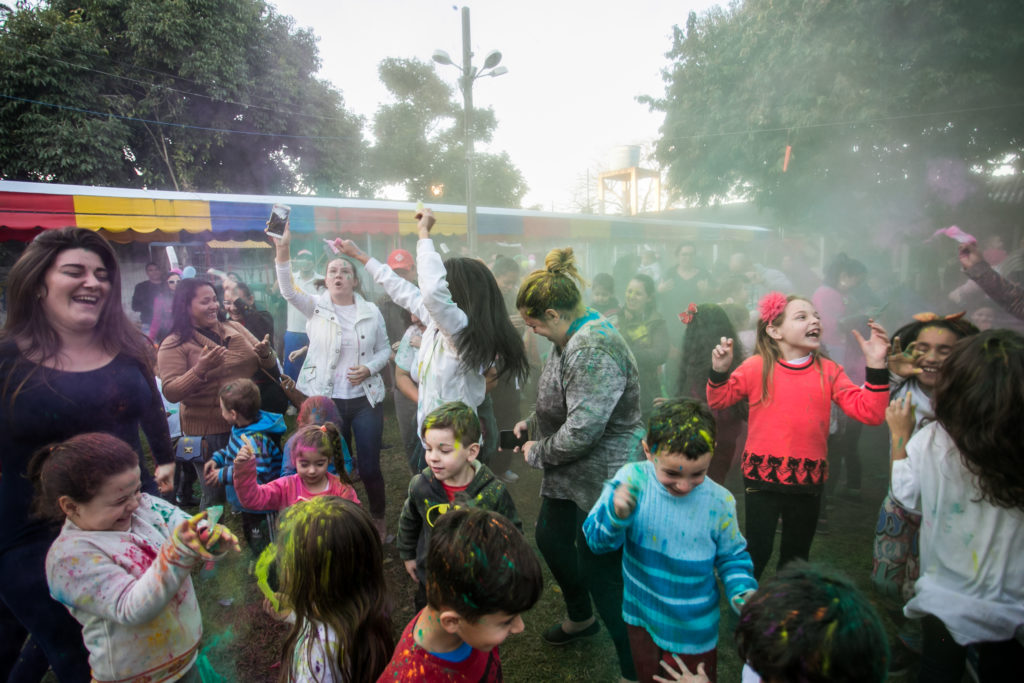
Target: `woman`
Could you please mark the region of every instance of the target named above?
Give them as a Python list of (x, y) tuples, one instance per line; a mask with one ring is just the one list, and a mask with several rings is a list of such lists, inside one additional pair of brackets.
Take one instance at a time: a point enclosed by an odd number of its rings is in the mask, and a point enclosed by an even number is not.
[(542, 637), (549, 643), (559, 645), (597, 633), (599, 628), (593, 616), (591, 597), (615, 644), (623, 679), (635, 681), (636, 677), (622, 613), (622, 553), (592, 554), (582, 533), (582, 523), (600, 495), (603, 484), (627, 461), (639, 459), (644, 428), (640, 415), (640, 375), (626, 342), (610, 323), (593, 310), (584, 307), (577, 282), (581, 282), (571, 248), (551, 250), (546, 259), (546, 269), (532, 272), (519, 288), (516, 305), (527, 327), (555, 344), (540, 377), (535, 413), (514, 427), (518, 437), (528, 430), (530, 438), (522, 448), (527, 463), (545, 470), (541, 488), (542, 502), (537, 523), (537, 544), (566, 598), (568, 618), (545, 632)]
[[(181, 281), (177, 288), (173, 305), (173, 322), (170, 334), (161, 343), (158, 353), (158, 366), (164, 395), (169, 402), (180, 402), (180, 423), (183, 436), (202, 436), (201, 459), (192, 462), (202, 486), (201, 507), (205, 508), (222, 497), (223, 490), (206, 484), (202, 476), (202, 466), (214, 452), (227, 445), (232, 425), (223, 418), (218, 396), (219, 389), (230, 380), (252, 377), (260, 367), (276, 372), (276, 362), (268, 336), (259, 341), (241, 325), (232, 321), (220, 322), (218, 316), (220, 305), (213, 286), (206, 281), (190, 278)], [(191, 476), (183, 476), (182, 481), (187, 490), (177, 492), (179, 499), (190, 499)]]
[(226, 311), (230, 319), (243, 325), (256, 339), (262, 339), (268, 335), (272, 341), (274, 337), (274, 319), (268, 311), (260, 310), (255, 307), (255, 298), (249, 286), (243, 282), (236, 282), (234, 288), (238, 295), (236, 299), (226, 301)]
[[(77, 227), (43, 231), (27, 248), (7, 276), (9, 311), (0, 339), (0, 494), (0, 631), (0, 672), (10, 671), (8, 680), (40, 680), (47, 667), (47, 658), (60, 681), (89, 680), (90, 674), (80, 628), (63, 606), (50, 598), (44, 571), (44, 557), (58, 530), (31, 516), (32, 485), (25, 476), (28, 459), (39, 448), (84, 432), (106, 431), (124, 440), (138, 452), (144, 491), (170, 490), (174, 467), (166, 419), (153, 376), (150, 344), (125, 315), (121, 305), (121, 283), (119, 266), (112, 247), (95, 232)], [(142, 460), (140, 427), (145, 434), (157, 466), (155, 482)], [(26, 659), (13, 664), (27, 631), (40, 650), (26, 651)]]
[(152, 321), (149, 328), (148, 335), (151, 341), (159, 345), (170, 331), (172, 323), (172, 308), (175, 290), (182, 277), (182, 271), (174, 267), (169, 273), (163, 286), (158, 292), (154, 300)]
[(642, 420), (646, 421), (653, 408), (653, 401), (662, 395), (659, 369), (667, 360), (669, 348), (668, 332), (665, 320), (656, 310), (656, 287), (653, 279), (644, 274), (638, 273), (631, 278), (626, 290), (625, 305), (621, 312), (612, 322), (627, 342), (634, 355), (640, 375)]
[(358, 471), (367, 491), (370, 513), (383, 543), (388, 541), (385, 522), (385, 488), (380, 466), (385, 388), (381, 373), (390, 360), (390, 346), (383, 317), (378, 308), (362, 296), (353, 263), (341, 256), (328, 262), (324, 291), (314, 297), (294, 288), (290, 262), (290, 228), (286, 225), (282, 238), (272, 237), (276, 245), (277, 278), (282, 296), (305, 316), (309, 344), (297, 384), (299, 391), (309, 396), (328, 396), (334, 400), (342, 420), (341, 431), (347, 443), (354, 435)]

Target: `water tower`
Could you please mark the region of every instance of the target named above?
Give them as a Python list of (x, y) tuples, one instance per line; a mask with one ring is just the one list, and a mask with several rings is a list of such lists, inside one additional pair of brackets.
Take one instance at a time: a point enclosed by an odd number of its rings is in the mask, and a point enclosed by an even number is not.
[(641, 181), (648, 181), (648, 192), (653, 185), (656, 201), (656, 211), (661, 212), (661, 202), (660, 172), (639, 167), (640, 157), (640, 145), (627, 145), (613, 148), (608, 157), (608, 165), (612, 170), (600, 173), (598, 179), (598, 196), (601, 215), (606, 213), (605, 198), (606, 189), (621, 198), (627, 215), (635, 215), (639, 213), (639, 186)]

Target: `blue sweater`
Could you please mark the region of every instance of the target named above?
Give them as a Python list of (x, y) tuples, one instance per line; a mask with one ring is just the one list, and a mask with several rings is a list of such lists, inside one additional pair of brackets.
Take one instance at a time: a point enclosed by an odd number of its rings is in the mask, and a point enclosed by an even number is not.
[[(628, 624), (645, 628), (660, 649), (681, 654), (700, 654), (716, 647), (719, 621), (719, 591), (715, 576), (716, 569), (730, 599), (758, 586), (752, 574), (752, 562), (737, 524), (734, 497), (724, 488), (708, 478), (684, 497), (674, 496), (657, 480), (653, 464), (645, 461), (623, 465), (611, 482), (606, 482), (600, 498), (588, 515), (583, 528), (589, 546), (596, 553), (607, 553), (623, 547), (623, 618)], [(618, 519), (614, 513), (612, 499), (615, 488), (620, 482), (628, 482), (636, 488), (637, 504), (629, 519)]]
[(234, 458), (245, 443), (240, 436), (245, 435), (253, 445), (257, 467), (257, 481), (263, 485), (277, 478), (281, 472), (282, 454), (279, 444), (281, 436), (287, 429), (282, 415), (260, 410), (260, 418), (255, 422), (243, 427), (234, 426), (227, 446), (215, 452), (212, 458), (219, 468), (218, 481), (225, 485), (227, 500), (234, 508), (247, 512), (264, 512), (246, 509), (241, 503), (233, 486), (233, 466)]

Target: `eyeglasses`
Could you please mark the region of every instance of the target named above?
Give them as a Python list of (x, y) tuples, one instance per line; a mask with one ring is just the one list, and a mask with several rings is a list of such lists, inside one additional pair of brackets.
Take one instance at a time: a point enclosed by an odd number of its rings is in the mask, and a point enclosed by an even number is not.
[(179, 280), (181, 279), (168, 279), (167, 282), (169, 284), (176, 284), (181, 281)]

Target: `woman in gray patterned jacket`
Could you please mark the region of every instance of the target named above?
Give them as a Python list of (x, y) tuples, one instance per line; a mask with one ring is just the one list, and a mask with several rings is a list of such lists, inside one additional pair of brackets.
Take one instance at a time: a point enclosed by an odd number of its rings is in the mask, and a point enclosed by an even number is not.
[(552, 250), (545, 259), (545, 270), (534, 271), (522, 283), (515, 303), (526, 325), (555, 344), (539, 379), (535, 412), (514, 427), (518, 436), (528, 430), (530, 440), (521, 448), (528, 464), (543, 469), (542, 502), (536, 529), (536, 542), (565, 597), (568, 617), (542, 634), (547, 643), (560, 645), (598, 633), (591, 597), (616, 646), (623, 680), (636, 680), (622, 613), (621, 552), (598, 555), (591, 553), (582, 532), (582, 524), (601, 492), (603, 484), (626, 462), (639, 459), (644, 431), (641, 419), (639, 375), (636, 362), (626, 342), (604, 317), (583, 305), (579, 284), (583, 284), (571, 248)]

